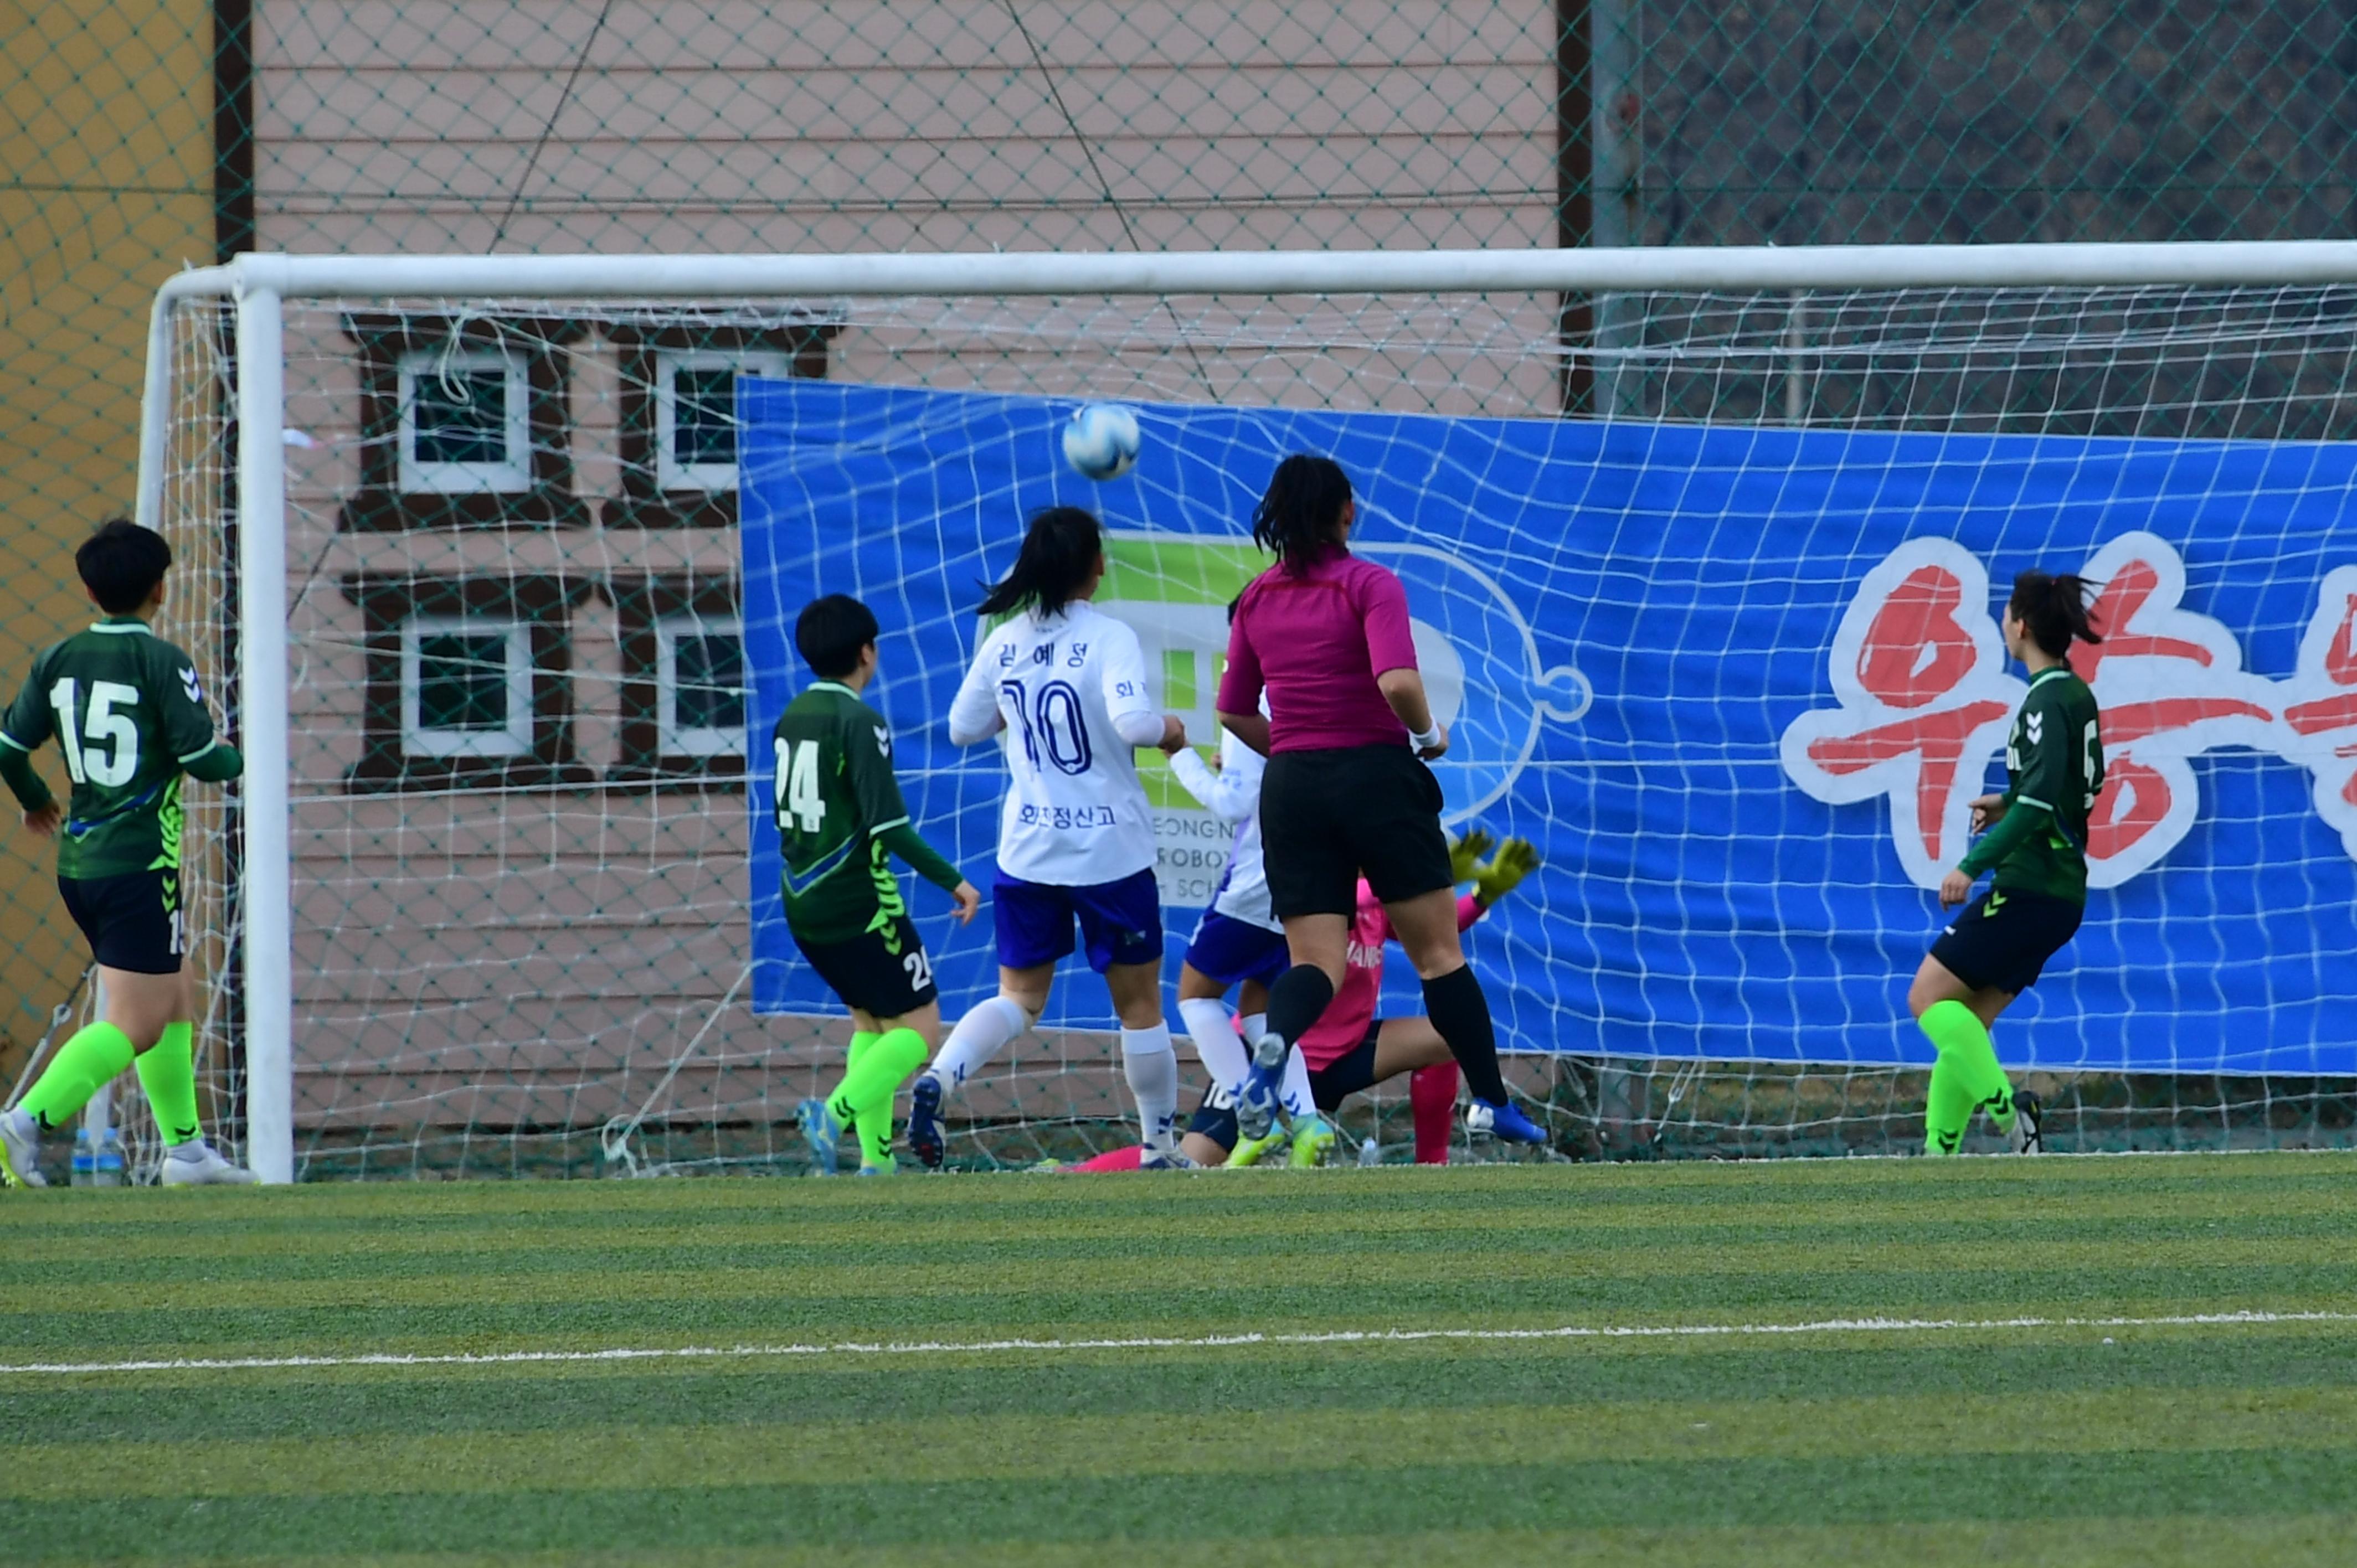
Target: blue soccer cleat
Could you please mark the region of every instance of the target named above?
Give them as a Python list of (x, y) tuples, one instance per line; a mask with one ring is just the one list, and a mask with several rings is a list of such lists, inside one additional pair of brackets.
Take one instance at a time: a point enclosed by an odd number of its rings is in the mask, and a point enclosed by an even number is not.
[(910, 1111), (905, 1132), (910, 1151), (925, 1168), (938, 1170), (944, 1164), (945, 1147), (940, 1119), (943, 1090), (940, 1080), (929, 1071), (919, 1076), (912, 1086)]
[(810, 1151), (813, 1174), (830, 1177), (838, 1172), (837, 1150), (844, 1131), (823, 1099), (804, 1099), (798, 1106), (797, 1118)]
[(1269, 1032), (1253, 1049), (1250, 1069), (1235, 1099), (1234, 1109), (1240, 1134), (1244, 1141), (1256, 1141), (1269, 1137), (1281, 1106), (1281, 1082), (1291, 1047), (1280, 1036)]
[(1488, 1133), (1502, 1142), (1535, 1145), (1546, 1143), (1546, 1133), (1509, 1101), (1495, 1104), (1476, 1099), (1469, 1104), (1466, 1113), (1466, 1125), (1469, 1133)]

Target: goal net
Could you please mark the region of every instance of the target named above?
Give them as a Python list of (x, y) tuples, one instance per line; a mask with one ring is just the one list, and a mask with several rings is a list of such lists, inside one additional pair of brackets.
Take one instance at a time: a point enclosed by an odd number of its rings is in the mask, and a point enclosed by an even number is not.
[[(1405, 580), (1423, 665), (1456, 741), (1439, 769), (1452, 825), (1534, 839), (1545, 865), (1468, 936), (1518, 1083), (1568, 1156), (1894, 1152), (1920, 1145), (1926, 1047), (1905, 1014), (1905, 983), (1943, 920), (1932, 890), (1967, 843), (1967, 801), (2000, 779), (2004, 731), (2024, 687), (1996, 626), (2012, 574), (2034, 566), (2098, 578), (2103, 643), (2078, 655), (2104, 708), (2109, 784), (2095, 811), (2086, 925), (1996, 1031), (2000, 1057), (2046, 1097), (2051, 1148), (2347, 1143), (2357, 1074), (2357, 563), (2344, 520), (2357, 496), (2357, 288), (2313, 284), (1842, 287), (1765, 271), (1755, 288), (1354, 288), (1342, 256), (1329, 287), (1286, 276), (1257, 292), (873, 293), (853, 276), (791, 293), (674, 257), (630, 287), (471, 263), (459, 282), (289, 289), (281, 308), (283, 417), (265, 432), (228, 298), (189, 286), (160, 317), (166, 383), (149, 492), (190, 574), (175, 627), (244, 729), (242, 602), (284, 604), (284, 789), (210, 794), (200, 957), (216, 981), (206, 1038), (232, 1118), (250, 1041), (256, 1095), (281, 1092), (301, 1175), (576, 1174), (802, 1166), (792, 1108), (838, 1069), (848, 1026), (786, 940), (778, 904), (768, 727), (807, 675), (791, 651), (791, 618), (816, 593), (856, 594), (884, 623), (880, 707), (917, 826), (986, 888), (1004, 772), (995, 750), (952, 748), (942, 721), (975, 637), (978, 586), (1007, 567), (1027, 513), (1059, 501), (1097, 510), (1114, 540), (1102, 607), (1138, 628), (1162, 701), (1208, 748), (1226, 600), (1256, 568), (1247, 518), (1275, 459), (1298, 449), (1338, 456), (1360, 493), (1359, 545)], [(1103, 986), (1074, 964), (1040, 1026), (952, 1101), (952, 1160), (988, 1166), (1082, 1153), (1130, 1137)], [(1222, 867), (1228, 833), (1148, 755), (1171, 972)], [(952, 1019), (996, 984), (988, 918), (961, 929), (931, 888), (909, 895)], [(1136, 469), (1097, 484), (1065, 465), (1056, 435), (1082, 400), (1130, 405), (1145, 431)], [(283, 451), (284, 559), (257, 568), (239, 535), (264, 450)], [(285, 1003), (254, 998), (244, 910), (286, 920)], [(1345, 1135), (1405, 1158), (1404, 1094), (1349, 1107)], [(256, 889), (252, 843), (282, 833), (283, 886)], [(1405, 960), (1393, 963), (1386, 1011), (1418, 1005)]]

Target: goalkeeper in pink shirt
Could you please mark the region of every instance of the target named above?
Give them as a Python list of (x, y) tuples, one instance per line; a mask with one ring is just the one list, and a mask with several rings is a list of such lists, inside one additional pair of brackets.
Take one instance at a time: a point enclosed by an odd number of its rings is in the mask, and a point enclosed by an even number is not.
[[(1240, 1138), (1232, 1102), (1215, 1085), (1188, 1127), (1185, 1151), (1200, 1163), (1250, 1166), (1291, 1144), (1290, 1164), (1305, 1167), (1326, 1163), (1336, 1138), (1329, 1119), (1349, 1095), (1408, 1073), (1417, 1164), (1446, 1164), (1458, 1084), (1458, 1066), (1438, 1029), (1424, 1015), (1380, 1018), (1378, 1009), (1385, 952), (1395, 935), (1382, 902), (1362, 879), (1350, 933), (1344, 979), (1328, 1007), (1298, 1042), (1319, 1116), (1297, 1120), (1291, 1129), (1279, 1125), (1259, 1140)], [(1540, 865), (1536, 849), (1527, 839), (1507, 838), (1485, 865), (1480, 858), (1492, 841), (1477, 830), (1451, 846), (1452, 869), (1474, 889), (1458, 899), (1458, 927), (1465, 930)], [(1091, 1171), (1135, 1169), (1139, 1151), (1133, 1145), (1066, 1168)]]

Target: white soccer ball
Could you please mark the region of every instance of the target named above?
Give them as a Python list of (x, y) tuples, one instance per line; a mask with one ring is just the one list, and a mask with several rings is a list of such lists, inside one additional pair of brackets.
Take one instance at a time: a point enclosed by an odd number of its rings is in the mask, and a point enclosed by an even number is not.
[(1135, 413), (1118, 404), (1089, 403), (1077, 410), (1062, 433), (1062, 448), (1069, 464), (1082, 476), (1100, 482), (1117, 478), (1130, 470), (1139, 456), (1142, 434)]

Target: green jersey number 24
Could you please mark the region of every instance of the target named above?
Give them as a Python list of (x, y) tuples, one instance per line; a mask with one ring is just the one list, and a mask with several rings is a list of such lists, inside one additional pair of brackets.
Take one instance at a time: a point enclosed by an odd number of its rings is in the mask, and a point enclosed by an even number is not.
[(140, 694), (136, 688), (118, 682), (93, 681), (86, 711), (82, 711), (78, 680), (64, 677), (55, 682), (48, 693), (68, 772), (73, 782), (116, 789), (129, 782), (138, 769), (139, 736), (131, 714), (115, 711), (117, 705), (135, 706)]
[(825, 816), (825, 803), (820, 789), (821, 741), (812, 739), (794, 743), (780, 736), (773, 741), (776, 765), (776, 821), (781, 833), (798, 830), (807, 835), (821, 831)]

